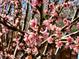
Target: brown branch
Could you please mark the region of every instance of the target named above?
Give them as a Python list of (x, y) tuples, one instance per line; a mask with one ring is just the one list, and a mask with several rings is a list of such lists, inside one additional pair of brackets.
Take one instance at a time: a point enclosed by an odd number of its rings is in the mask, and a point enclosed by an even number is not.
[(18, 42), (14, 51), (13, 59), (15, 59), (15, 57), (18, 47)]
[(24, 23), (23, 30), (25, 30), (27, 18), (28, 18), (29, 7), (29, 3), (27, 1), (27, 7), (25, 19), (24, 18)]
[(48, 47), (48, 43), (47, 43), (43, 52), (44, 57), (45, 55)]
[(79, 29), (78, 31), (71, 33), (65, 36), (68, 37), (66, 36), (70, 36), (74, 37), (79, 35)]
[[(78, 10), (79, 10), (79, 8), (77, 8), (77, 10), (76, 10), (75, 15), (73, 16), (73, 21), (71, 22), (71, 25), (70, 25), (71, 28), (72, 26), (75, 22), (78, 21), (79, 17), (76, 16), (78, 15)], [(68, 27), (68, 25), (65, 25), (64, 27), (62, 27), (61, 31), (65, 31), (65, 28), (67, 28)], [(77, 18), (76, 18), (77, 17)]]
[(43, 0), (41, 0), (42, 3), (40, 7), (38, 7), (39, 13), (40, 11), (40, 22), (38, 30), (38, 34), (39, 34), (43, 21), (43, 6), (44, 8), (43, 4)]
[(10, 2), (9, 7), (9, 9), (7, 14), (5, 15), (8, 15), (11, 11), (11, 6), (12, 6)]
[(21, 29), (17, 29), (17, 28), (13, 26), (9, 26), (6, 22), (1, 21), (1, 16), (0, 18), (0, 23), (7, 27), (9, 29), (14, 30), (12, 31), (17, 31), (21, 33), (23, 36), (25, 33), (26, 32), (19, 30)]
[[(79, 17), (75, 18), (71, 23), (70, 26), (75, 25), (73, 24), (79, 20)], [(65, 27), (66, 28), (70, 25), (64, 25), (66, 26), (62, 27), (61, 31), (65, 31)]]

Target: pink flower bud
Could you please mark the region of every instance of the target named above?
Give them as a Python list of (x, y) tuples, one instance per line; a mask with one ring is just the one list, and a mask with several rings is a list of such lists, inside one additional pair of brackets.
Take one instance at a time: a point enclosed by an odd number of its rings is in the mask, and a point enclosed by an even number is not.
[(69, 26), (71, 22), (66, 18), (64, 18), (63, 21), (64, 25), (65, 25)]
[(77, 29), (79, 29), (79, 21), (76, 26)]

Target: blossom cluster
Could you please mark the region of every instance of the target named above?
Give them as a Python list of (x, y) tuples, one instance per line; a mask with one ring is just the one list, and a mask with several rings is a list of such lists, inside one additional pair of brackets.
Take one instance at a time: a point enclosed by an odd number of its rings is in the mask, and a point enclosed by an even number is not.
[[(32, 10), (31, 14), (35, 17), (30, 18), (30, 20), (28, 16), (28, 12), (29, 10), (27, 5), (27, 8), (23, 8), (28, 10), (26, 10), (26, 12), (25, 19), (23, 14), (22, 19), (21, 17), (22, 13), (21, 13), (22, 11), (20, 10), (23, 10), (20, 5), (20, 1), (17, 0), (13, 1), (13, 0), (9, 3), (14, 4), (15, 4), (15, 13), (14, 17), (10, 15), (5, 14), (7, 13), (1, 14), (0, 12), (0, 21), (1, 25), (0, 23), (1, 28), (0, 33), (0, 37), (2, 40), (2, 37), (7, 36), (7, 34), (13, 30), (12, 33), (13, 34), (11, 39), (13, 39), (12, 42), (13, 43), (9, 42), (13, 46), (9, 48), (11, 49), (14, 48), (14, 56), (17, 49), (18, 50), (23, 50), (29, 55), (33, 54), (34, 55), (36, 56), (37, 55), (41, 52), (39, 52), (39, 47), (40, 47), (44, 44), (48, 44), (48, 48), (49, 47), (53, 44), (56, 52), (56, 49), (61, 49), (63, 47), (66, 49), (72, 49), (70, 50), (75, 52), (73, 53), (78, 53), (79, 51), (79, 33), (78, 35), (79, 31), (79, 24), (77, 16), (74, 16), (74, 19), (72, 18), (67, 17), (71, 15), (66, 15), (66, 10), (65, 13), (63, 11), (67, 9), (73, 8), (74, 6), (74, 4), (73, 3), (68, 1), (69, 2), (64, 2), (61, 4), (57, 4), (57, 2), (52, 2), (48, 4), (48, 9), (44, 9), (43, 5), (43, 3), (44, 5), (43, 0), (32, 0), (27, 2), (27, 4), (31, 5), (32, 9), (31, 12)], [(43, 54), (47, 52), (43, 51), (45, 52), (41, 54)], [(38, 16), (39, 14), (40, 16), (40, 17)], [(29, 19), (29, 22), (27, 21)], [(3, 40), (6, 41), (6, 39)], [(10, 28), (11, 30), (9, 30)], [(7, 38), (9, 38), (8, 36)]]

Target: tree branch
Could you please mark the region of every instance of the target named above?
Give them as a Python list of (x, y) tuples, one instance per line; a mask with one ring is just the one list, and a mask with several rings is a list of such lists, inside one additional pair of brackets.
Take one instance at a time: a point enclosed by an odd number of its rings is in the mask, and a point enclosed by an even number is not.
[(21, 29), (17, 29), (17, 28), (13, 26), (9, 26), (6, 22), (1, 21), (1, 16), (0, 19), (0, 23), (7, 27), (9, 29), (20, 32), (23, 36), (25, 33), (26, 32), (19, 30)]

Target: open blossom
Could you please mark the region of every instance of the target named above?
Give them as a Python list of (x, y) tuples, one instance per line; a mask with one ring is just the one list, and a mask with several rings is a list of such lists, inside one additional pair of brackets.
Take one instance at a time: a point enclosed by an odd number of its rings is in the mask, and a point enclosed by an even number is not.
[(29, 55), (30, 54), (32, 50), (30, 49), (32, 48), (27, 48), (26, 51)]
[(45, 20), (43, 21), (43, 25), (45, 25), (47, 29), (49, 29), (50, 31), (51, 27), (52, 24), (50, 24), (54, 21), (51, 19), (47, 19), (49, 20)]
[(71, 48), (69, 49), (72, 49), (76, 46), (73, 44), (72, 43), (69, 47)]
[(47, 20), (44, 20), (43, 22), (43, 26), (44, 25), (48, 27), (50, 24), (51, 23)]
[(56, 43), (56, 47), (59, 48), (61, 48), (63, 46), (63, 42), (61, 41), (57, 41)]
[(68, 37), (66, 38), (68, 39), (66, 39), (68, 43), (71, 43), (75, 40), (70, 36)]
[(66, 43), (65, 46), (66, 49), (69, 48), (70, 44), (68, 43)]
[(32, 50), (32, 54), (37, 55), (38, 53), (38, 51), (37, 47), (33, 47)]
[(74, 5), (73, 2), (65, 2), (65, 4), (64, 2), (62, 6), (67, 8), (73, 6)]
[(37, 46), (39, 43), (40, 45), (41, 39), (39, 39), (39, 37), (36, 33), (30, 32), (29, 35), (25, 34), (24, 37), (24, 41), (26, 42), (27, 46), (32, 47)]
[(32, 19), (32, 21), (31, 19), (29, 23), (30, 27), (35, 27), (37, 24), (37, 19)]
[(55, 11), (55, 7), (54, 3), (50, 3), (49, 6), (50, 9), (53, 13)]
[(56, 25), (50, 25), (51, 30), (54, 31), (56, 30)]
[(54, 13), (53, 10), (51, 15), (55, 17), (59, 16), (57, 15), (59, 14), (55, 11)]
[(42, 0), (31, 0), (31, 3), (32, 7), (40, 6), (42, 2)]
[(49, 35), (48, 31), (47, 33), (47, 29), (46, 27), (45, 31), (40, 31), (43, 35), (44, 38), (47, 39)]
[(48, 14), (48, 10), (46, 8), (44, 11), (45, 14)]
[(51, 37), (48, 37), (47, 39), (48, 43), (51, 43), (49, 44), (53, 43), (53, 40), (55, 40)]
[(74, 52), (78, 53), (79, 51), (79, 46), (77, 45), (73, 48)]

